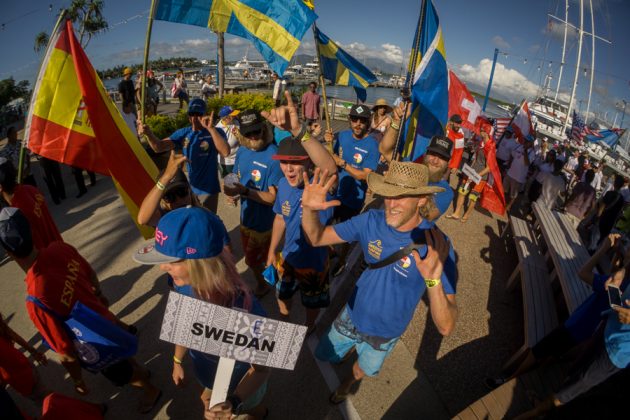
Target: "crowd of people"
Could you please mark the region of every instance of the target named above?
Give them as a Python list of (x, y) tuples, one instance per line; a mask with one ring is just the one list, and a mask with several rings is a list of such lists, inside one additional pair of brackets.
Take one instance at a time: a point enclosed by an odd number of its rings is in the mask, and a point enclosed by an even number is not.
[[(453, 206), (449, 219), (467, 222), (479, 201), (502, 180), (507, 212), (517, 207), (528, 212), (527, 201), (563, 209), (585, 228), (597, 226), (596, 253), (579, 275), (595, 290), (583, 317), (573, 316), (548, 340), (542, 340), (519, 369), (488, 380), (489, 386), (498, 386), (560, 351), (586, 340), (602, 321), (603, 336), (575, 378), (535, 412), (565, 404), (630, 364), (630, 310), (620, 307), (605, 314), (604, 290), (610, 285), (624, 286), (626, 259), (621, 258), (609, 275), (593, 274), (594, 262), (608, 249), (621, 246), (619, 235), (609, 235), (625, 202), (627, 183), (622, 177), (605, 183), (599, 165), (571, 152), (567, 144), (555, 149), (532, 138), (516, 138), (509, 126), (502, 138), (494, 139), (491, 121), (483, 118), (475, 135), (463, 132), (461, 115), (451, 115), (444, 136), (434, 136), (422, 146), (427, 150), (413, 162), (399, 162), (397, 145), (407, 106), (405, 100), (393, 107), (379, 99), (372, 109), (364, 104), (353, 105), (348, 114), (348, 128), (337, 132), (323, 129), (317, 85), (312, 82), (298, 107), (287, 90), (271, 111), (237, 110), (227, 106), (208, 114), (206, 100), (188, 98), (182, 81), (174, 86), (182, 108), (185, 103), (190, 124), (161, 140), (138, 120), (137, 132), (155, 153), (170, 152), (169, 161), (140, 206), (137, 223), (155, 227), (155, 242), (136, 251), (132, 259), (141, 264), (156, 265), (167, 274), (166, 290), (266, 317), (261, 301), (273, 290), (282, 320), (307, 325), (307, 335), (319, 335), (315, 356), (335, 365), (357, 355), (351, 370), (329, 397), (330, 404), (343, 403), (355, 382), (376, 375), (411, 321), (421, 298), (425, 295), (436, 330), (445, 337), (454, 331), (458, 315), (456, 297), (458, 270), (454, 245), (435, 222)], [(137, 329), (117, 318), (101, 290), (96, 273), (77, 249), (63, 241), (41, 193), (33, 186), (17, 183), (16, 164), (0, 157), (0, 193), (6, 204), (0, 215), (0, 244), (26, 273), (28, 315), (71, 378), (79, 396), (90, 392), (82, 371), (100, 372), (116, 386), (130, 385), (141, 389), (138, 412), (150, 413), (163, 396), (153, 376), (133, 357), (138, 348)], [(269, 367), (237, 361), (225, 401), (209, 408), (219, 357), (175, 345), (172, 358), (172, 380), (177, 386), (186, 376), (182, 363), (189, 357), (201, 387), (206, 418), (229, 418), (237, 413), (265, 419), (264, 398), (273, 375)], [(0, 367), (1, 380), (19, 392), (40, 401), (48, 393), (38, 388), (32, 364), (13, 347), (13, 342), (31, 353), (35, 361), (46, 363), (46, 358), (1, 322), (0, 347), (5, 349)], [(103, 363), (88, 360), (67, 325), (80, 307), (102, 322), (96, 334), (113, 333), (126, 343), (119, 354)], [(366, 261), (350, 297), (329, 327), (320, 329), (317, 322), (320, 311), (331, 304), (330, 281), (346, 271), (349, 250), (357, 242)], [(240, 240), (245, 262), (256, 280), (251, 289), (236, 268), (236, 254), (217, 210), (220, 198), (240, 210)], [(137, 88), (124, 83), (123, 110), (135, 104)], [(292, 314), (292, 300), (297, 291), (306, 315), (302, 320)], [(5, 392), (0, 402), (18, 413)], [(101, 416), (101, 407), (87, 406), (95, 417)], [(451, 185), (451, 176), (457, 176), (457, 199)], [(64, 399), (68, 406), (83, 404), (80, 400)], [(465, 163), (478, 174), (461, 172)]]

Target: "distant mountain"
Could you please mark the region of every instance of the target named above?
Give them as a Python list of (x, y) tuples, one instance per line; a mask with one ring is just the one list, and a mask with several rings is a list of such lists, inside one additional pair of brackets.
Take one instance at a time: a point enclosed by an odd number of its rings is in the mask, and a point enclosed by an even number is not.
[[(400, 65), (389, 63), (381, 59), (375, 58), (367, 58), (364, 60), (360, 60), (361, 62), (374, 72), (378, 71), (382, 73), (395, 74), (400, 74)], [(306, 54), (299, 54), (295, 55), (291, 62), (291, 66), (292, 65), (298, 64), (303, 65), (307, 63), (313, 62), (314, 56)]]

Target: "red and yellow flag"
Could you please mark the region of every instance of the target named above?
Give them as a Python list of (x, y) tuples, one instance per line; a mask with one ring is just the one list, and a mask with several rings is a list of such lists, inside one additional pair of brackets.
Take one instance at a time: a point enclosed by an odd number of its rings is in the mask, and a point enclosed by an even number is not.
[[(65, 26), (56, 33), (50, 43), (40, 71), (34, 91), (25, 131), (26, 145), (32, 152), (56, 161), (111, 176), (135, 223), (141, 202), (154, 184), (159, 171), (138, 140), (125, 123), (118, 109), (112, 101), (74, 34), (71, 21), (67, 21)], [(140, 228), (144, 238), (152, 237), (152, 229)]]

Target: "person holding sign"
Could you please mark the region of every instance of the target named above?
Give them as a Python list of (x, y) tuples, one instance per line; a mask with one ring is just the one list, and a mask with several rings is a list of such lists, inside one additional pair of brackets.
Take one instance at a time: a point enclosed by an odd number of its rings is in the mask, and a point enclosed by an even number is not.
[[(40, 250), (34, 247), (29, 223), (21, 211), (15, 208), (7, 207), (0, 212), (0, 244), (26, 273), (25, 283), (28, 295), (26, 306), (29, 316), (34, 325), (53, 351), (57, 353), (61, 363), (65, 368), (73, 381), (76, 392), (83, 396), (90, 392), (83, 379), (82, 367), (94, 371), (97, 366), (103, 366), (99, 371), (115, 385), (120, 386), (128, 384), (143, 390), (138, 409), (140, 413), (148, 413), (154, 408), (162, 394), (160, 390), (150, 383), (148, 370), (142, 367), (131, 357), (120, 360), (113, 354), (103, 354), (96, 350), (89, 342), (79, 341), (67, 324), (68, 320), (73, 317), (79, 303), (103, 319), (101, 331), (91, 331), (92, 335), (111, 336), (121, 329), (134, 331), (108, 310), (108, 301), (102, 294), (96, 274), (87, 261), (71, 246), (61, 241), (53, 242)], [(82, 336), (82, 340), (89, 340), (90, 337)]]
[[(302, 303), (306, 309), (306, 324), (311, 333), (314, 329), (314, 324), (320, 309), (328, 306), (330, 301), (328, 290), (328, 250), (322, 247), (316, 248), (309, 244), (301, 228), (302, 211), (301, 204), (305, 176), (310, 177), (315, 166), (336, 174), (336, 164), (331, 155), (320, 142), (311, 137), (307, 124), (300, 124), (296, 107), (288, 95), (288, 106), (275, 109), (269, 114), (264, 114), (273, 125), (292, 133), (292, 137), (285, 139), (280, 143), (277, 154), (272, 157), (279, 162), (284, 176), (278, 183), (278, 191), (273, 209), (276, 215), (274, 220), (270, 246), (266, 266), (274, 265), (277, 269), (282, 280), (276, 284), (279, 309), (283, 316), (289, 316), (292, 297), (299, 288)], [(332, 217), (332, 208), (320, 213), (320, 222), (326, 224)], [(281, 253), (276, 253), (277, 248), (284, 238), (284, 246)]]
[[(227, 233), (222, 221), (215, 215), (204, 208), (195, 207), (172, 210), (161, 218), (156, 229), (154, 245), (146, 246), (137, 251), (133, 257), (137, 263), (153, 265), (160, 264), (160, 269), (171, 275), (176, 286), (190, 286), (190, 295), (214, 304), (242, 310), (264, 316), (264, 311), (238, 274), (232, 253), (224, 246)], [(267, 381), (270, 371), (267, 367), (237, 362), (232, 375), (226, 401), (209, 409), (208, 418), (229, 418), (233, 414), (237, 415), (246, 413), (257, 418), (264, 417), (266, 410), (261, 404), (267, 389)], [(175, 346), (172, 375), (175, 385), (182, 385), (185, 377), (182, 363), (187, 353), (191, 356), (196, 378), (204, 388), (201, 397), (205, 407), (208, 407), (220, 357), (193, 350), (188, 351), (184, 346)]]
[[(462, 175), (463, 177), (461, 185), (458, 189), (458, 195), (454, 212), (445, 218), (459, 220), (464, 224), (472, 213), (485, 187), (486, 181), (482, 178), (491, 173), (491, 165), (489, 157), (492, 158), (495, 154), (495, 144), (487, 132), (484, 124), (481, 124), (479, 137), (480, 141), (477, 145), (477, 151), (475, 154), (475, 160), (472, 167), (465, 165)], [(464, 207), (466, 196), (469, 198), (469, 205), (464, 213)], [(482, 169), (477, 172), (478, 169)]]
[(455, 300), (456, 268), (454, 251), (447, 238), (440, 230), (425, 219), (427, 201), (431, 195), (443, 191), (440, 187), (428, 186), (429, 172), (425, 165), (408, 162), (392, 161), (389, 170), (385, 176), (371, 172), (367, 178), (368, 186), (374, 193), (384, 197), (384, 209), (367, 211), (344, 222), (330, 226), (322, 225), (318, 213), (340, 204), (337, 200), (327, 201), (327, 194), (337, 178), (316, 170), (311, 182), (304, 173), (305, 186), (302, 198), (303, 213), (302, 226), (306, 236), (313, 246), (325, 246), (349, 242), (359, 242), (369, 267), (361, 275), (348, 302), (321, 340), (315, 354), (321, 360), (339, 363), (354, 350), (359, 354), (350, 376), (346, 378), (331, 396), (330, 401), (336, 404), (346, 399), (352, 384), (366, 376), (377, 375), (387, 355), (391, 352), (411, 320), (416, 307), (424, 293), (428, 294), (431, 315), (439, 333), (449, 335), (454, 329), (458, 311)]

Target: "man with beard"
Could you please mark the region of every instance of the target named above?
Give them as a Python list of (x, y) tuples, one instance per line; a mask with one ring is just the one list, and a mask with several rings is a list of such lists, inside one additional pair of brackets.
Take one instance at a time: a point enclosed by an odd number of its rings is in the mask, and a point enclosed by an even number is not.
[(230, 149), (224, 134), (217, 131), (212, 122), (212, 115), (204, 116), (206, 112), (206, 103), (201, 99), (194, 99), (189, 103), (188, 116), (191, 125), (177, 130), (167, 138), (160, 140), (155, 136), (147, 125), (138, 124), (138, 136), (146, 134), (150, 147), (157, 153), (174, 149), (182, 150), (183, 155), (187, 158), (186, 162), (189, 182), (201, 205), (216, 214), (220, 189), (218, 177), (218, 155), (225, 157), (229, 155)]
[[(292, 100), (288, 97), (288, 106), (273, 110), (269, 118), (272, 123), (292, 133), (292, 137), (284, 140), (280, 143), (277, 154), (272, 158), (279, 162), (284, 177), (279, 181), (277, 195), (273, 209), (276, 214), (274, 221), (270, 247), (267, 258), (267, 266), (273, 265), (277, 268), (281, 281), (276, 285), (279, 310), (283, 316), (288, 316), (291, 306), (291, 300), (296, 291), (300, 291), (302, 303), (306, 312), (306, 324), (310, 332), (314, 331), (314, 324), (320, 309), (329, 306), (328, 251), (325, 247), (314, 247), (309, 244), (301, 228), (302, 211), (301, 202), (304, 185), (304, 177), (310, 177), (315, 166), (332, 174), (336, 174), (336, 165), (331, 155), (319, 141), (311, 137), (306, 124), (301, 124)], [(332, 207), (326, 211), (320, 212), (320, 222), (325, 225), (332, 216)], [(284, 244), (281, 253), (275, 253), (282, 240)]]
[[(335, 133), (333, 146), (335, 163), (339, 168), (339, 178), (337, 196), (341, 204), (334, 211), (334, 217), (337, 222), (342, 222), (359, 214), (364, 204), (367, 187), (366, 180), (369, 173), (376, 170), (380, 157), (378, 141), (368, 133), (370, 125), (371, 111), (366, 105), (353, 105), (349, 113), (350, 129)], [(333, 271), (333, 276), (339, 275), (344, 269), (349, 246), (344, 244), (341, 248), (337, 264)], [(324, 136), (327, 143), (333, 141), (332, 131), (329, 130)]]
[(359, 242), (369, 268), (362, 273), (347, 304), (319, 343), (316, 353), (318, 359), (340, 364), (354, 349), (358, 356), (351, 373), (331, 395), (330, 401), (336, 405), (346, 399), (352, 385), (366, 376), (376, 376), (385, 359), (406, 329), (423, 294), (427, 293), (432, 318), (441, 335), (449, 335), (453, 330), (457, 316), (455, 297), (456, 271), (454, 251), (446, 236), (424, 218), (428, 197), (443, 189), (428, 185), (429, 174), (426, 165), (393, 161), (385, 176), (371, 172), (368, 177), (369, 189), (384, 198), (384, 209), (370, 210), (341, 223), (330, 226), (321, 225), (318, 212), (340, 204), (338, 200), (327, 201), (326, 195), (336, 179), (316, 170), (311, 183), (304, 175), (305, 188), (302, 198), (303, 213), (302, 228), (312, 246), (326, 246), (348, 242)]
[(275, 215), (272, 208), (276, 199), (277, 187), (282, 175), (278, 161), (273, 160), (273, 156), (277, 154), (277, 147), (273, 142), (273, 133), (270, 126), (266, 123), (265, 119), (258, 111), (246, 110), (240, 114), (240, 130), (238, 135), (241, 145), (236, 154), (233, 171), (238, 176), (239, 182), (231, 185), (224, 185), (224, 191), (227, 196), (228, 201), (235, 205), (239, 197), (241, 202), (240, 229), (242, 245), (246, 264), (253, 271), (258, 287), (253, 291), (257, 297), (262, 297), (270, 290), (262, 275), (269, 249), (273, 223)]
[[(447, 138), (438, 136), (434, 136), (431, 140), (427, 150), (426, 154), (419, 158), (415, 163), (424, 163), (427, 167), (429, 171), (429, 185), (434, 186), (441, 187), (444, 191), (434, 194), (427, 204), (428, 208), (428, 213), (425, 218), (430, 221), (435, 221), (443, 214), (447, 211), (453, 200), (454, 194), (447, 180), (443, 180), (449, 168), (449, 164), (453, 147), (453, 143)], [(392, 111), (392, 123), (387, 130), (383, 138), (379, 144), (379, 150), (383, 157), (390, 163), (400, 128), (400, 124), (404, 110), (404, 104), (401, 104)]]

